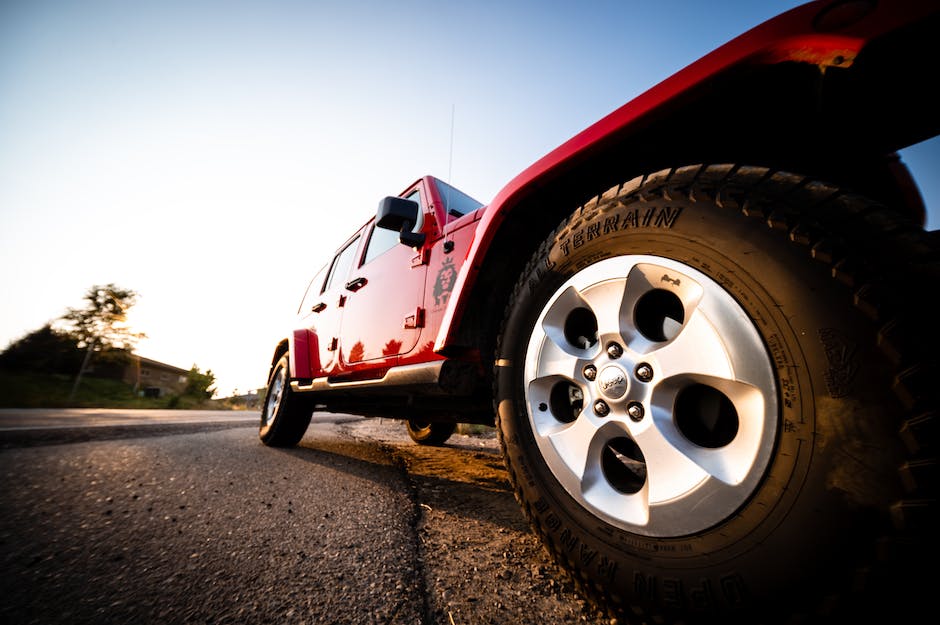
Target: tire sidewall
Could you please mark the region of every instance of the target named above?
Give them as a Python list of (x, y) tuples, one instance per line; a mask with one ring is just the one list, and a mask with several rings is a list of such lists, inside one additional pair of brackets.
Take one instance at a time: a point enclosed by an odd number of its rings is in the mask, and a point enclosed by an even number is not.
[(265, 418), (269, 404), (272, 400), (271, 387), (273, 383), (282, 372), (289, 372), (289, 356), (285, 352), (278, 360), (271, 370), (264, 401), (262, 405), (259, 428), (259, 438), (266, 443), (277, 439), (278, 431), (284, 427), (285, 415), (289, 400), (288, 395), (290, 391), (289, 380), (289, 375), (285, 374), (284, 386), (279, 404), (271, 422), (266, 424)]

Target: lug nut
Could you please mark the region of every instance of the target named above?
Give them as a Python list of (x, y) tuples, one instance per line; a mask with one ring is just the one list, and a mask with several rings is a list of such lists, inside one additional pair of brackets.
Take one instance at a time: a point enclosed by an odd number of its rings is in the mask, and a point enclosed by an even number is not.
[(623, 348), (619, 344), (615, 342), (610, 342), (607, 346), (606, 350), (608, 355), (612, 359), (618, 359), (623, 353)]
[(634, 422), (638, 422), (642, 420), (645, 412), (644, 408), (642, 404), (634, 401), (629, 403), (627, 407), (627, 412), (629, 416)]
[(609, 414), (610, 410), (609, 406), (603, 400), (599, 400), (594, 403), (594, 413), (601, 417), (605, 417)]
[(597, 371), (596, 367), (592, 365), (586, 365), (583, 369), (583, 375), (587, 380), (592, 381), (596, 379)]
[(653, 377), (653, 369), (649, 364), (645, 363), (640, 363), (635, 370), (635, 374), (637, 379), (645, 383), (650, 381)]

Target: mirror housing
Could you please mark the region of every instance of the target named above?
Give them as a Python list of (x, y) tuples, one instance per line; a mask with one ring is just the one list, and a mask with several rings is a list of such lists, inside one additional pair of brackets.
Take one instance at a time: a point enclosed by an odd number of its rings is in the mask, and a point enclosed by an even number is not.
[(399, 242), (412, 247), (420, 247), (425, 242), (425, 234), (411, 231), (418, 219), (420, 209), (420, 205), (415, 201), (399, 197), (389, 196), (381, 200), (378, 207), (376, 221), (376, 227), (399, 232)]

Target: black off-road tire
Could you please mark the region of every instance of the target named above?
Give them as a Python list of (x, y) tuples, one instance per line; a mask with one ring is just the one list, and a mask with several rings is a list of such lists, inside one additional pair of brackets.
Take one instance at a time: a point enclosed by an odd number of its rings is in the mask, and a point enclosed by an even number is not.
[(292, 447), (298, 444), (303, 437), (311, 421), (314, 405), (311, 399), (295, 393), (290, 387), (289, 366), (289, 357), (286, 351), (271, 370), (264, 401), (262, 405), (259, 432), (259, 438), (266, 445), (274, 447)]
[(410, 437), (415, 443), (425, 446), (440, 446), (444, 444), (454, 432), (456, 428), (456, 423), (440, 422), (432, 422), (412, 419), (407, 421), (406, 425), (407, 431)]
[(937, 542), (937, 452), (938, 326), (930, 300), (939, 288), (937, 240), (879, 203), (803, 176), (755, 167), (712, 165), (661, 171), (619, 185), (574, 211), (540, 246), (520, 278), (507, 309), (496, 354), (495, 392), (498, 432), (518, 501), (548, 550), (586, 592), (629, 623), (900, 623), (927, 610)]

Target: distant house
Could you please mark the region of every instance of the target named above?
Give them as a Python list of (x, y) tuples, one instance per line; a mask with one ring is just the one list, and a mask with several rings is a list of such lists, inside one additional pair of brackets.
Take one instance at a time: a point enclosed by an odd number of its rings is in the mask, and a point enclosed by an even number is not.
[(148, 397), (162, 397), (168, 395), (180, 395), (185, 389), (187, 382), (189, 370), (184, 369), (136, 355), (131, 354), (123, 378), (124, 382), (133, 386), (135, 393)]

